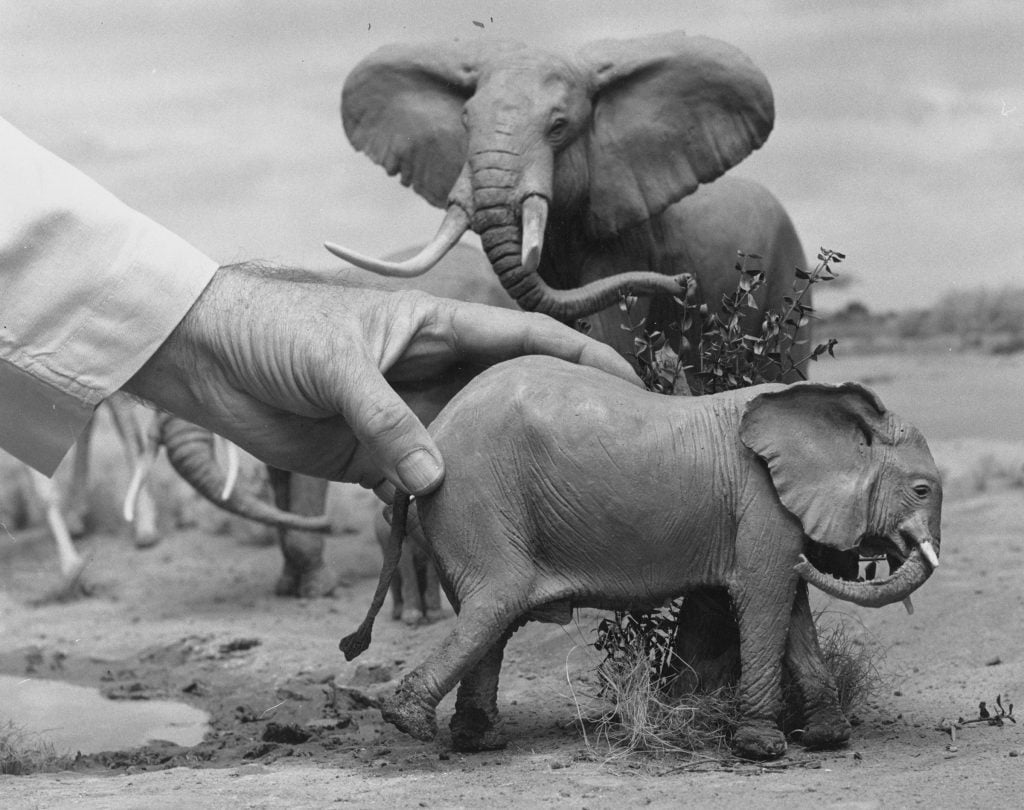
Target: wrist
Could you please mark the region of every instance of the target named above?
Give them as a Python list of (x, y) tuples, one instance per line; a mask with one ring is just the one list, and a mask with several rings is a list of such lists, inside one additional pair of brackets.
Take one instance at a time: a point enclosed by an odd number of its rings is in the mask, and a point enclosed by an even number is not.
[(158, 349), (122, 387), (124, 391), (148, 401), (160, 408), (187, 418), (193, 418), (202, 407), (201, 381), (210, 373), (218, 338), (216, 333), (218, 321), (231, 316), (230, 308), (224, 305), (230, 288), (236, 286), (235, 266), (221, 266), (214, 274), (210, 282)]

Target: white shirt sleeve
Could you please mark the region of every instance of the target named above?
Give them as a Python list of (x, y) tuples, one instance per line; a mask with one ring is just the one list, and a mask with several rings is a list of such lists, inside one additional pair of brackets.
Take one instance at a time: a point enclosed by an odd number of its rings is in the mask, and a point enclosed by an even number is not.
[(123, 385), (161, 345), (207, 285), (218, 265), (177, 236), (127, 206), (76, 169), (36, 144), (0, 117), (0, 447), (44, 473), (50, 474), (73, 444), (99, 402)]

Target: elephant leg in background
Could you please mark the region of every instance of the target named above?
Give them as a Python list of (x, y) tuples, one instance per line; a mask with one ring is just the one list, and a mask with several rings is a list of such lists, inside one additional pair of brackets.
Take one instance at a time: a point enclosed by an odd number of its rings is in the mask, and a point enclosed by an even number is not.
[(841, 708), (835, 682), (824, 661), (808, 600), (807, 583), (799, 581), (790, 623), (785, 660), (792, 685), (797, 691), (802, 721), (802, 733), (800, 740), (805, 747), (813, 749), (838, 747), (849, 740), (851, 727)]
[(88, 532), (89, 496), (88, 486), (90, 453), (95, 425), (95, 414), (77, 440), (73, 450), (72, 473), (64, 501), (64, 522), (67, 532), (73, 537), (80, 537)]
[(683, 600), (679, 615), (674, 652), (683, 665), (679, 667), (679, 676), (676, 681), (676, 689), (681, 693), (697, 691), (712, 692), (735, 685), (740, 675), (740, 644), (739, 631), (728, 592), (720, 588), (707, 588), (688, 592)]
[[(338, 577), (328, 569), (324, 560), (323, 535), (318, 533), (278, 528), (280, 548), (284, 557), (284, 567), (275, 587), (275, 593), (280, 596), (297, 596), (303, 598), (313, 598), (329, 595), (338, 585)], [(295, 474), (268, 466), (268, 473), (277, 508), (301, 515), (323, 516), (325, 510), (328, 484), (326, 480)]]
[[(440, 590), (436, 569), (429, 555), (410, 534), (403, 544), (398, 568), (391, 581), (392, 618), (410, 625), (434, 622), (442, 617)], [(375, 518), (375, 532), (377, 540), (382, 549), (387, 547), (391, 528), (381, 512)]]
[[(159, 418), (155, 412), (147, 411), (147, 427), (143, 427), (139, 419), (137, 407), (125, 397), (115, 395), (107, 399), (106, 403), (115, 428), (120, 436), (128, 468), (134, 470), (151, 451), (153, 439), (146, 434), (155, 431), (154, 422)], [(159, 544), (161, 537), (157, 524), (157, 507), (148, 480), (139, 487), (133, 506), (131, 526), (134, 543), (137, 548), (146, 548)], [(88, 452), (87, 448), (83, 448), (83, 452)]]
[(85, 561), (75, 549), (72, 539), (61, 512), (61, 500), (59, 492), (52, 479), (34, 470), (29, 470), (32, 484), (43, 505), (47, 522), (56, 543), (61, 573), (65, 588), (74, 586), (85, 567)]

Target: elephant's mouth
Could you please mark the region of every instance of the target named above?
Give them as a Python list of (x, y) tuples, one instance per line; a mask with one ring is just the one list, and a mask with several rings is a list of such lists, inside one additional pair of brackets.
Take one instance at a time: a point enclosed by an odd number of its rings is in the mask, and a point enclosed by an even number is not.
[(858, 556), (858, 568), (859, 574), (855, 580), (859, 582), (873, 581), (879, 573), (878, 564), (882, 562), (887, 563), (890, 577), (900, 567), (909, 556), (911, 549), (901, 542), (897, 542), (885, 535), (867, 535), (861, 539), (854, 551)]
[(896, 536), (873, 534), (863, 536), (854, 550), (858, 556), (862, 575), (857, 581), (869, 581), (875, 578), (878, 563), (884, 560), (888, 565), (890, 575), (894, 574), (910, 556), (915, 549), (920, 549), (927, 565), (932, 569), (938, 566), (938, 559), (930, 539), (918, 540), (912, 532), (897, 531)]

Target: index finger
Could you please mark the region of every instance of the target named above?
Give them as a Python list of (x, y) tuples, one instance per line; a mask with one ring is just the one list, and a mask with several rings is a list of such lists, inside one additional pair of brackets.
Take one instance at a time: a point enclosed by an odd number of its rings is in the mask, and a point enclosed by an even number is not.
[(595, 368), (640, 386), (640, 380), (628, 362), (615, 350), (545, 315), (498, 308), (481, 304), (457, 303), (450, 306), (451, 330), (455, 349), (460, 359), (480, 364), (489, 365), (524, 355), (547, 355), (570, 362)]

